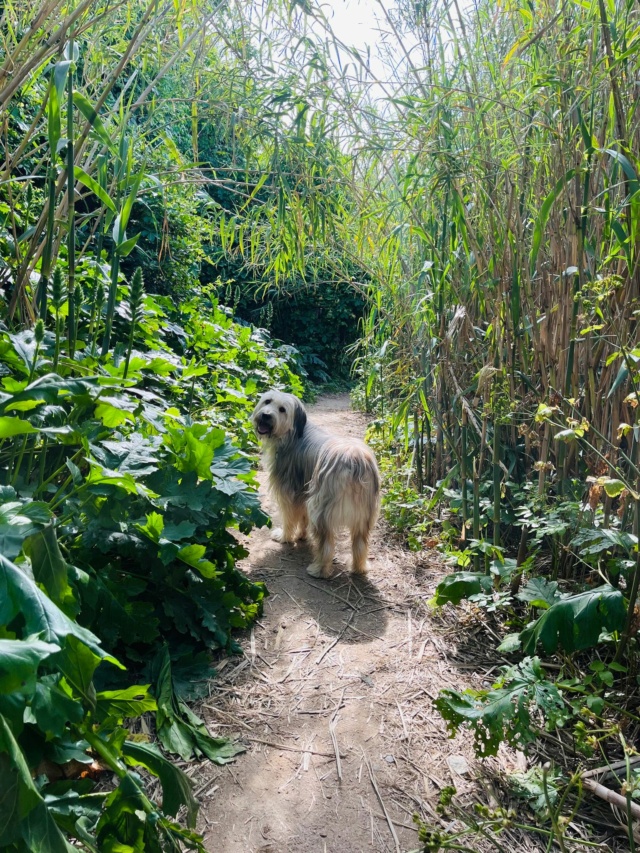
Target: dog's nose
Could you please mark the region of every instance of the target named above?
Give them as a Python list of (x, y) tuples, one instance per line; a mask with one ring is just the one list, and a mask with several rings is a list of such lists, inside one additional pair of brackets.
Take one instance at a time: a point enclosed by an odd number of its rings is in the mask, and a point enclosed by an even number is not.
[(273, 418), (272, 414), (268, 413), (261, 413), (259, 417), (260, 420), (264, 422), (271, 422)]

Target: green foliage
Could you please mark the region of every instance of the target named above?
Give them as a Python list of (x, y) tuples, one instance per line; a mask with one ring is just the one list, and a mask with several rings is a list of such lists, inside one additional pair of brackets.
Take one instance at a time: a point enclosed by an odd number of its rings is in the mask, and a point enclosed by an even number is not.
[(564, 704), (558, 688), (547, 679), (538, 658), (527, 657), (518, 666), (506, 668), (501, 677), (490, 689), (478, 691), (468, 690), (462, 693), (451, 690), (443, 690), (434, 704), (446, 722), (451, 737), (464, 725), (473, 731), (475, 753), (480, 757), (496, 754), (501, 742), (505, 742), (514, 747), (521, 749), (536, 738), (535, 726), (532, 716), (534, 712), (543, 714), (549, 727), (553, 727), (565, 717)]
[(563, 598), (552, 603), (538, 619), (538, 620), (519, 634), (524, 654), (533, 654), (540, 642), (546, 653), (551, 654), (559, 648), (569, 652), (595, 647), (603, 631), (618, 632), (623, 629), (626, 617), (626, 606), (621, 592), (607, 585)]
[(300, 354), (302, 365), (311, 382), (319, 384), (349, 380), (351, 360), (347, 350), (356, 343), (359, 323), (365, 310), (365, 299), (351, 284), (322, 280), (320, 271), (317, 279), (310, 283), (297, 280), (280, 288), (273, 288), (263, 295), (259, 282), (256, 287), (257, 293), (252, 299), (246, 292), (242, 294), (237, 313), (258, 325), (265, 326), (277, 338), (293, 345)]
[[(126, 362), (111, 350), (102, 361), (92, 354), (90, 319), (81, 310), (75, 362), (71, 362), (54, 334), (2, 333), (0, 357), (5, 366), (0, 403), (6, 438), (0, 451), (0, 532), (5, 556), (0, 556), (0, 712), (6, 729), (3, 749), (16, 782), (9, 820), (16, 828), (9, 841), (40, 849), (33, 833), (48, 834), (65, 849), (64, 832), (96, 849), (120, 849), (119, 845), (144, 845), (144, 849), (177, 849), (181, 843), (201, 849), (197, 836), (170, 821), (185, 804), (192, 822), (196, 807), (187, 777), (150, 745), (129, 743), (124, 721), (153, 711), (159, 739), (165, 749), (186, 760), (203, 755), (222, 764), (241, 750), (227, 739), (213, 738), (185, 702), (198, 696), (198, 682), (212, 673), (206, 657), (196, 655), (197, 666), (184, 666), (196, 651), (235, 646), (231, 631), (248, 626), (259, 613), (265, 589), (238, 573), (234, 563), (246, 553), (230, 531), (245, 532), (268, 521), (258, 504), (251, 452), (255, 447), (248, 421), (255, 394), (276, 383), (301, 393), (299, 382), (288, 366), (288, 354), (272, 348), (264, 334), (238, 325), (205, 294), (178, 307), (143, 296), (139, 277), (115, 308), (129, 308), (127, 322), (113, 325), (114, 341), (130, 339)], [(35, 788), (30, 777), (42, 763), (90, 762), (92, 753), (116, 774), (120, 785), (110, 794), (97, 796), (84, 781), (58, 789), (44, 777)], [(143, 782), (125, 768), (138, 765), (160, 778), (163, 789), (163, 812), (149, 802)], [(139, 674), (152, 682), (151, 693), (131, 680)], [(51, 369), (59, 352), (58, 371)]]
[(461, 600), (469, 598), (482, 592), (489, 593), (494, 586), (490, 575), (461, 571), (447, 575), (438, 585), (435, 594), (430, 602), (435, 606), (441, 606), (447, 603), (459, 604)]

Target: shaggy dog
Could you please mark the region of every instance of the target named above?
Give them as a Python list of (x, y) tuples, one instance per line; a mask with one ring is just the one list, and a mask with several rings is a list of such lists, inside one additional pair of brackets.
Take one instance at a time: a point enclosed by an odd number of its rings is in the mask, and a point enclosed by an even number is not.
[(268, 470), (270, 487), (280, 509), (283, 527), (272, 531), (272, 538), (279, 542), (293, 542), (298, 538), (305, 538), (308, 527), (314, 546), (314, 560), (306, 570), (311, 576), (330, 578), (336, 535), (341, 527), (349, 528), (352, 541), (352, 572), (363, 575), (367, 568), (368, 540), (378, 514), (380, 497), (380, 478), (375, 458), (371, 450), (360, 440), (330, 435), (308, 420), (304, 406), (295, 396), (274, 390), (263, 394), (252, 416), (254, 427), (263, 444), (264, 459)]

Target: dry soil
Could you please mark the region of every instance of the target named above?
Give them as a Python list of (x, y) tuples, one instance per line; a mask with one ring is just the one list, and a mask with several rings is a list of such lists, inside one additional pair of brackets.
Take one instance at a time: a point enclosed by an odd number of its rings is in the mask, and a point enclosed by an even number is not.
[[(412, 817), (416, 811), (445, 826), (435, 811), (441, 789), (453, 784), (461, 795), (473, 788), (474, 763), (468, 737), (447, 738), (445, 726), (431, 705), (441, 687), (467, 687), (470, 681), (469, 664), (457, 663), (456, 627), (442, 621), (426, 604), (444, 570), (437, 554), (412, 555), (401, 546), (380, 520), (373, 544), (368, 578), (354, 578), (345, 570), (349, 544), (346, 535), (340, 541), (335, 576), (329, 581), (310, 578), (304, 570), (311, 560), (308, 544), (281, 545), (271, 541), (269, 529), (255, 530), (247, 541), (250, 554), (241, 567), (250, 577), (265, 581), (270, 592), (262, 617), (243, 642), (245, 657), (225, 660), (202, 712), (212, 733), (237, 736), (248, 748), (232, 765), (210, 767), (204, 782), (198, 785), (202, 804), (200, 826), (210, 853), (376, 853), (418, 850), (420, 846)], [(351, 411), (346, 395), (322, 398), (310, 411), (310, 418), (339, 434), (364, 436), (366, 417)], [(264, 504), (278, 521), (262, 475)]]

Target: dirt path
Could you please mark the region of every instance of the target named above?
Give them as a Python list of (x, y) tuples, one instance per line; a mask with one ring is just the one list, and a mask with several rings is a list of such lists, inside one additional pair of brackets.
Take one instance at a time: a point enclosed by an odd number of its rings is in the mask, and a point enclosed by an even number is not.
[[(362, 851), (411, 851), (420, 847), (411, 816), (417, 811), (434, 817), (440, 789), (453, 783), (460, 794), (471, 790), (473, 761), (467, 739), (447, 740), (444, 724), (430, 706), (441, 687), (467, 687), (470, 675), (456, 667), (450, 631), (425, 605), (443, 571), (436, 554), (416, 558), (393, 542), (381, 520), (372, 547), (370, 572), (366, 580), (354, 579), (344, 570), (349, 545), (346, 536), (339, 541), (337, 574), (329, 581), (310, 579), (304, 570), (311, 560), (308, 545), (283, 546), (271, 541), (268, 529), (254, 531), (249, 540), (250, 555), (242, 567), (251, 577), (266, 581), (270, 593), (263, 616), (243, 644), (246, 656), (225, 662), (203, 712), (212, 733), (240, 736), (249, 749), (229, 766), (211, 768), (206, 781), (199, 785), (202, 804), (200, 828), (211, 853), (358, 853)], [(310, 410), (311, 419), (340, 434), (363, 436), (366, 418), (351, 411), (346, 395), (324, 398)], [(263, 497), (270, 512), (276, 513), (265, 492)]]

